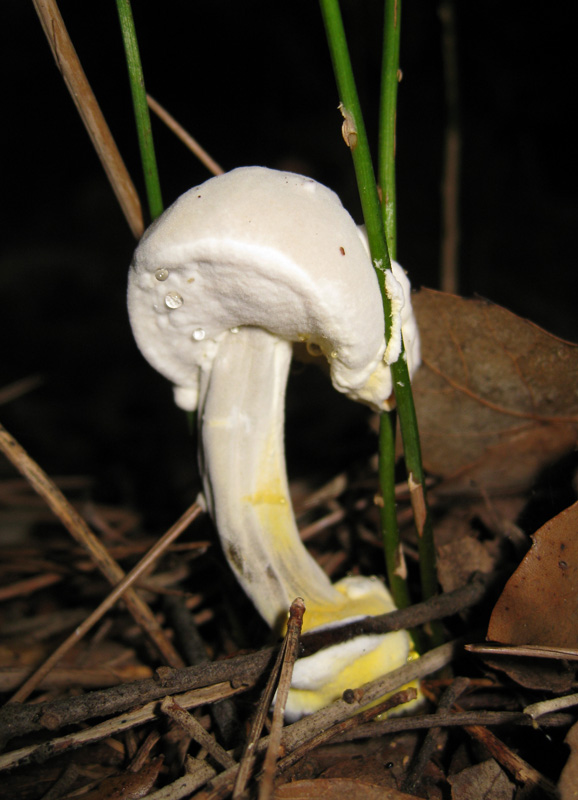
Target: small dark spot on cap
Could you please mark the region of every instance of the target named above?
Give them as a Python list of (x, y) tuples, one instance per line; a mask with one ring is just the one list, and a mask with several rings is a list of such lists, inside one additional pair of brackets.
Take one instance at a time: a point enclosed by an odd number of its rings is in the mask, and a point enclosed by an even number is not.
[(566, 570), (568, 567), (567, 561), (561, 560), (557, 563), (559, 563), (559, 567), (564, 570)]
[(339, 250), (340, 250), (341, 255), (344, 256), (345, 254), (345, 250), (343, 246), (340, 246)]

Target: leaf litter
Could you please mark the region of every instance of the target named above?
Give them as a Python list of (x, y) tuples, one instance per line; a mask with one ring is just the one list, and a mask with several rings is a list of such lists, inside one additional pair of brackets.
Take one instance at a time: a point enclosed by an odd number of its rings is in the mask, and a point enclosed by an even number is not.
[(451, 492), (505, 494), (523, 492), (531, 487), (542, 469), (574, 449), (578, 435), (578, 346), (561, 340), (501, 307), (483, 300), (472, 300), (423, 289), (413, 298), (423, 343), (423, 364), (413, 383), (425, 467), (431, 474), (444, 478), (443, 491)]
[[(489, 638), (518, 645), (577, 648), (577, 505), (571, 506), (540, 527), (518, 524), (541, 472), (575, 450), (578, 430), (578, 349), (493, 304), (422, 290), (414, 298), (422, 335), (424, 365), (413, 382), (425, 463), (432, 481), (431, 500), (435, 513), (440, 582), (446, 598), (468, 589), (476, 573), (484, 573), (484, 591), (445, 618), (447, 637), (459, 639), (442, 662), (421, 677), (428, 704), (416, 719), (375, 719), (340, 727), (342, 717), (313, 717), (284, 729), (273, 798), (392, 797), (464, 798), (573, 797), (576, 708), (568, 707), (532, 721), (523, 708), (576, 690), (576, 661), (559, 658), (469, 653), (462, 646)], [(233, 791), (234, 779), (226, 777), (236, 766), (275, 651), (262, 648), (265, 632), (214, 552), (209, 522), (202, 518), (148, 570), (140, 591), (186, 668), (167, 669), (151, 641), (121, 604), (57, 666), (58, 680), (47, 678), (27, 702), (0, 709), (0, 733), (5, 745), (0, 768), (8, 768), (0, 797), (74, 797), (85, 788), (90, 797), (225, 797)], [(19, 489), (9, 501), (13, 471), (3, 470), (0, 522), (23, 519), (15, 546), (3, 548), (2, 586), (12, 588), (3, 598), (0, 679), (6, 697), (83, 621), (69, 615), (70, 592), (75, 592), (84, 607), (93, 608), (106, 593), (105, 583), (56, 524), (47, 522), (46, 511)], [(374, 462), (356, 463), (323, 486), (299, 478), (300, 522), (312, 552), (338, 572), (378, 571), (379, 548)], [(130, 508), (105, 509), (93, 503), (90, 510), (109, 549), (117, 554), (126, 573), (134, 566), (139, 541), (151, 534)], [(407, 521), (408, 498), (401, 485), (398, 500), (411, 581), (415, 581), (415, 534)], [(160, 703), (191, 716), (191, 724), (168, 722)], [(444, 707), (447, 688), (468, 677), (457, 700)], [(266, 749), (266, 735), (254, 744), (259, 764)], [(315, 745), (319, 731), (331, 728), (332, 740)], [(427, 725), (438, 732), (428, 747), (422, 729)], [(42, 573), (59, 575), (54, 583), (42, 585)], [(249, 784), (249, 797), (259, 784), (259, 770)], [(350, 707), (340, 700), (346, 717), (363, 704)], [(283, 756), (295, 751), (297, 760), (286, 766)], [(210, 752), (233, 764), (226, 769)], [(38, 581), (35, 592), (22, 579)], [(30, 781), (30, 763), (35, 763), (35, 781)], [(45, 636), (30, 622), (37, 618)], [(405, 784), (412, 769), (411, 791)]]

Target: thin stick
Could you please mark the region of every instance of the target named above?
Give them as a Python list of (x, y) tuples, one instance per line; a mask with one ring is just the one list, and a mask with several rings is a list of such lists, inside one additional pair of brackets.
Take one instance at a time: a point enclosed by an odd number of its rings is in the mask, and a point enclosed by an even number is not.
[[(43, 690), (68, 689), (71, 685), (88, 690), (116, 686), (137, 680), (145, 679), (151, 675), (152, 671), (149, 667), (143, 666), (105, 666), (94, 668), (84, 666), (55, 668), (44, 678), (38, 688)], [(0, 671), (0, 692), (5, 693), (16, 691), (31, 674), (32, 670), (28, 667), (2, 667)]]
[(18, 380), (0, 388), (0, 405), (13, 401), (33, 390), (43, 383), (43, 378), (39, 375), (33, 375)]
[(403, 609), (410, 605), (411, 600), (407, 583), (407, 568), (401, 543), (395, 496), (396, 484), (395, 478), (396, 458), (395, 452), (396, 428), (397, 415), (394, 411), (382, 413), (379, 418), (379, 450), (378, 471), (381, 500), (379, 511), (388, 584), (396, 606)]
[(139, 197), (88, 81), (59, 11), (56, 0), (32, 0), (55, 60), (88, 133), (131, 230), (136, 239), (140, 239), (144, 230), (143, 216)]
[(223, 767), (227, 769), (236, 765), (234, 758), (220, 745), (210, 733), (205, 730), (198, 720), (179, 704), (175, 698), (168, 696), (161, 703), (161, 711), (168, 716), (191, 737), (199, 744), (206, 749), (209, 754)]
[[(125, 577), (125, 573), (78, 513), (48, 476), (9, 433), (0, 424), (0, 449), (17, 469), (28, 481), (35, 491), (40, 495), (76, 541), (86, 550), (108, 581), (115, 586)], [(151, 610), (134, 589), (130, 588), (125, 592), (124, 600), (130, 613), (138, 624), (154, 642), (166, 663), (176, 668), (184, 666), (183, 660), (166, 636)]]
[(224, 170), (207, 152), (177, 121), (174, 117), (149, 94), (147, 93), (146, 98), (149, 107), (167, 126), (196, 156), (207, 168), (214, 175), (224, 174)]
[(296, 763), (314, 748), (326, 743), (337, 736), (341, 736), (371, 721), (377, 716), (385, 713), (398, 706), (403, 705), (416, 699), (417, 691), (413, 688), (408, 688), (394, 694), (379, 703), (361, 711), (357, 714), (333, 725), (326, 729), (321, 731), (316, 735), (295, 748), (291, 753), (279, 761), (278, 768), (281, 773)]
[(256, 756), (256, 749), (270, 708), (282, 663), (285, 650), (285, 641), (278, 652), (259, 702), (244, 749), (239, 765), (239, 769), (234, 779), (234, 785), (232, 789), (233, 800), (238, 800), (242, 797), (253, 770)]
[(294, 665), (297, 658), (305, 608), (304, 599), (296, 598), (291, 606), (285, 641), (283, 662), (279, 679), (276, 702), (273, 715), (269, 741), (263, 765), (263, 774), (260, 782), (258, 800), (270, 800), (273, 794), (276, 766), (279, 755), (282, 735), (284, 713), (290, 687)]
[(30, 677), (11, 698), (8, 702), (23, 702), (57, 663), (104, 615), (120, 598), (126, 591), (162, 554), (167, 548), (190, 524), (200, 514), (201, 508), (195, 503), (158, 541), (133, 569), (122, 579), (102, 603), (94, 610)]
[(199, 789), (215, 777), (216, 772), (214, 768), (209, 764), (187, 756), (186, 766), (186, 774), (176, 780), (172, 783), (147, 796), (147, 800), (178, 800), (192, 797), (194, 792)]
[(58, 730), (66, 726), (84, 722), (92, 718), (120, 714), (137, 705), (160, 700), (168, 694), (178, 694), (202, 687), (208, 687), (225, 682), (234, 683), (237, 691), (244, 691), (255, 685), (269, 665), (273, 656), (272, 647), (251, 654), (238, 656), (226, 660), (180, 670), (163, 667), (157, 669), (155, 677), (90, 692), (81, 696), (64, 697), (38, 704), (9, 704), (0, 709), (0, 743), (35, 731)]
[(528, 783), (532, 788), (540, 790), (542, 796), (556, 800), (559, 796), (556, 786), (548, 779), (509, 748), (488, 729), (479, 725), (465, 726), (465, 731), (473, 738), (484, 746), (496, 761), (520, 783)]
[(529, 715), (534, 720), (544, 715), (549, 714), (571, 707), (578, 705), (578, 693), (572, 694), (534, 703), (529, 705), (524, 708), (524, 713)]
[(63, 574), (49, 572), (19, 581), (0, 588), (0, 602), (4, 602), (10, 599), (24, 595), (28, 597), (32, 592), (40, 590), (63, 580), (64, 576)]
[[(242, 797), (252, 772), (256, 755), (256, 747), (261, 735), (267, 715), (271, 706), (278, 678), (283, 666), (289, 640), (291, 640), (291, 653), (294, 663), (299, 634), (301, 629), (303, 612), (299, 609), (304, 602), (298, 597), (291, 606), (286, 636), (270, 672), (266, 685), (262, 693), (251, 727), (240, 762), (239, 769), (234, 781), (233, 794), (233, 800), (237, 800)], [(293, 611), (297, 616), (292, 623), (291, 616)], [(287, 699), (285, 695), (283, 710)], [(297, 635), (297, 643), (295, 643), (295, 635)], [(297, 603), (296, 609), (292, 607)], [(295, 647), (295, 655), (292, 654)]]
[[(61, 755), (68, 750), (74, 749), (120, 734), (158, 718), (158, 710), (159, 702), (155, 700), (93, 726), (65, 734), (52, 740), (42, 741), (0, 755), (0, 771), (32, 763), (40, 763), (50, 757)], [(195, 689), (178, 696), (178, 703), (183, 708), (194, 708), (223, 699), (244, 691), (246, 687), (240, 686), (233, 688), (230, 682)]]
[[(430, 728), (418, 751), (413, 757), (402, 784), (402, 791), (412, 795), (416, 794), (423, 777), (426, 767), (435, 752), (441, 755), (446, 737), (446, 731), (441, 728)], [(456, 678), (444, 692), (438, 704), (437, 712), (450, 711), (453, 704), (470, 685), (469, 679), (461, 676)]]
[(304, 634), (301, 640), (301, 656), (306, 657), (323, 648), (361, 636), (387, 633), (396, 630), (413, 629), (420, 625), (442, 619), (476, 605), (487, 595), (492, 581), (492, 576), (477, 573), (467, 585), (448, 593), (441, 594), (422, 602), (409, 607), (373, 617), (367, 617), (318, 632), (313, 631)]

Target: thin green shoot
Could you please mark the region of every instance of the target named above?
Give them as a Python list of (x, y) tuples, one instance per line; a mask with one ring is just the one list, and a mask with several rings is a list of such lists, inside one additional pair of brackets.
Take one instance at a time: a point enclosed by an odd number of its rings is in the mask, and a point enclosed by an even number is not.
[[(386, 272), (392, 268), (369, 146), (355, 84), (338, 0), (320, 0), (321, 8), (344, 118), (343, 133), (352, 155), (371, 255), (381, 292), (384, 309), (386, 338), (392, 334), (391, 304), (386, 287)], [(422, 593), (425, 599), (437, 591), (432, 525), (425, 497), (424, 480), (417, 422), (405, 352), (402, 344), (400, 356), (391, 368), (409, 478), (409, 482), (419, 540)], [(384, 505), (382, 521), (386, 543), (387, 570), (394, 599), (400, 606), (407, 605), (407, 588), (399, 589), (400, 582), (404, 582), (403, 567), (400, 561), (401, 550), (395, 514), (385, 510), (386, 506), (395, 509), (393, 477), (395, 460), (393, 422), (382, 420), (380, 435), (380, 477), (384, 482), (381, 488)], [(394, 77), (397, 83), (397, 68)]]
[(121, 28), (129, 76), (140, 151), (150, 216), (153, 221), (164, 211), (159, 179), (143, 73), (130, 0), (117, 0), (117, 7)]

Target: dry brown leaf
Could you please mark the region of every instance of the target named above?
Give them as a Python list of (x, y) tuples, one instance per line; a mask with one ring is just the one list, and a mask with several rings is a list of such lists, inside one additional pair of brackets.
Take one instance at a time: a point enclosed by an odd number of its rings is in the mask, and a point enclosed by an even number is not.
[(504, 672), (511, 680), (523, 687), (537, 691), (543, 691), (562, 695), (572, 692), (576, 682), (576, 671), (573, 665), (563, 660), (548, 659), (526, 657), (490, 656), (483, 655), (482, 658), (485, 664), (493, 670)]
[(158, 757), (153, 759), (137, 773), (127, 772), (107, 778), (100, 782), (97, 788), (82, 796), (84, 800), (136, 800), (148, 794), (154, 783), (162, 766), (163, 758)]
[(452, 789), (452, 800), (486, 800), (490, 798), (494, 800), (511, 800), (514, 794), (515, 785), (510, 781), (506, 774), (493, 758), (463, 770), (455, 775), (447, 777)]
[(495, 560), (490, 553), (487, 546), (471, 536), (467, 535), (455, 538), (453, 542), (443, 545), (437, 549), (437, 568), (440, 584), (445, 592), (450, 592), (466, 585), (474, 572), (491, 573), (495, 567)]
[(480, 487), (489, 492), (517, 492), (528, 488), (542, 469), (572, 449), (578, 438), (578, 346), (561, 340), (505, 309), (485, 301), (466, 299), (422, 288), (413, 299), (422, 338), (423, 363), (413, 383), (425, 467), (433, 474), (452, 480), (451, 490), (471, 492)]
[(578, 644), (578, 503), (575, 503), (542, 526), (534, 535), (532, 547), (508, 582), (494, 608), (490, 621), (488, 632), (488, 639), (511, 644), (529, 644), (577, 648)]
[(274, 793), (274, 800), (350, 800), (354, 798), (358, 800), (416, 800), (415, 796), (406, 794), (396, 790), (355, 780), (339, 778), (304, 780), (287, 783), (277, 788)]
[[(482, 500), (469, 498), (468, 501), (450, 505), (443, 515), (436, 521), (434, 536), (437, 558), (437, 569), (439, 582), (445, 592), (450, 592), (466, 584), (475, 572), (489, 573), (494, 571), (503, 556), (501, 544), (505, 536), (513, 543), (519, 543), (523, 548), (520, 555), (527, 550), (528, 538), (514, 523), (527, 502), (524, 496), (515, 496), (486, 498)], [(478, 527), (480, 523), (494, 536), (480, 540)], [(430, 496), (435, 505), (437, 488)]]

